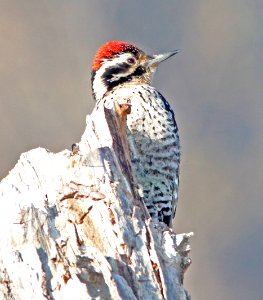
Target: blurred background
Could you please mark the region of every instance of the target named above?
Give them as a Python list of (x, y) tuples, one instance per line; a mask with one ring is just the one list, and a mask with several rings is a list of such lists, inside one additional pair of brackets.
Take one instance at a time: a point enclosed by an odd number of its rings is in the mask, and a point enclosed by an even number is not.
[(154, 84), (170, 102), (174, 108), (181, 135), (183, 157), (182, 158), (180, 195), (175, 224), (176, 232), (194, 231), (191, 255), (193, 262), (185, 277), (185, 284), (193, 299), (229, 299), (263, 299), (263, 282), (262, 278), (263, 258), (263, 204), (262, 200), (263, 142), (262, 125), (263, 101), (263, 0), (202, 0), (190, 1), (160, 0), (142, 1), (102, 0), (98, 1), (84, 0), (26, 0), (0, 0), (0, 108), (1, 116), (0, 139), (0, 177), (5, 177), (14, 166), (21, 153), (40, 146), (57, 152), (70, 147), (72, 143), (79, 141), (85, 126), (85, 115), (91, 112), (94, 105), (90, 87), (90, 68), (93, 56), (99, 46), (109, 40), (124, 40), (134, 43), (149, 53), (157, 53), (181, 48), (181, 53), (161, 65), (156, 75)]

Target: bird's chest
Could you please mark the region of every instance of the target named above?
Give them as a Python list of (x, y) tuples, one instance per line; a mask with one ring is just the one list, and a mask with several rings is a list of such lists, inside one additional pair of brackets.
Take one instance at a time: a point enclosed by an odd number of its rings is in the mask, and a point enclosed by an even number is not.
[(120, 103), (130, 102), (131, 106), (131, 112), (127, 117), (127, 133), (130, 146), (132, 152), (136, 157), (142, 155), (148, 157), (150, 153), (166, 151), (171, 149), (174, 150), (179, 149), (179, 138), (173, 112), (168, 103), (161, 94), (151, 87), (143, 87), (145, 86), (137, 87), (136, 86), (131, 89), (125, 88), (113, 92), (110, 98), (111, 100), (116, 100)]
[(151, 141), (158, 140), (164, 137), (172, 125), (169, 122), (169, 113), (162, 105), (160, 99), (156, 99), (152, 93), (148, 98), (140, 96), (134, 98), (131, 102), (131, 113), (127, 117), (128, 135), (132, 135), (138, 138), (143, 138), (151, 140)]
[(175, 126), (173, 118), (173, 113), (169, 105), (166, 101), (154, 88), (150, 87), (136, 87), (131, 88), (126, 88), (120, 89), (112, 93), (109, 101), (116, 100), (121, 104), (128, 102), (131, 104), (131, 113), (127, 117), (128, 134), (141, 134), (150, 139), (157, 139), (161, 138), (165, 135), (167, 131), (173, 130), (174, 125)]

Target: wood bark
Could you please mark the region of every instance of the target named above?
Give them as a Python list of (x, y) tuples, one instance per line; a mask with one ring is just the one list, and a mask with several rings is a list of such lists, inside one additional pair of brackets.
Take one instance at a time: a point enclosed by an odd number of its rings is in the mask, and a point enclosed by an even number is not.
[(116, 103), (112, 109), (101, 108), (86, 119), (86, 128), (80, 142), (73, 147), (72, 151), (66, 150), (56, 154), (40, 147), (22, 154), (16, 166), (0, 184), (0, 223), (1, 227), (0, 250), (0, 299), (16, 300), (43, 299), (56, 300), (79, 299), (176, 299), (185, 300), (190, 298), (183, 286), (183, 275), (190, 262), (188, 255), (190, 250), (189, 239), (193, 234), (176, 234), (162, 223), (154, 224), (149, 217), (147, 210), (136, 192), (126, 137), (126, 116), (130, 110), (129, 104), (120, 105)]

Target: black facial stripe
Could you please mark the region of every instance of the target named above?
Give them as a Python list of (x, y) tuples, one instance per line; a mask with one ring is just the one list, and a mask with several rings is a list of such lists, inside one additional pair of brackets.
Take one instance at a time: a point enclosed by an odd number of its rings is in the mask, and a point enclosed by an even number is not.
[(121, 63), (116, 66), (106, 69), (102, 77), (105, 84), (107, 85), (109, 81), (110, 83), (111, 81), (111, 80), (114, 76), (115, 75), (120, 74), (124, 73), (123, 74), (127, 73), (127, 71), (129, 68), (130, 67), (129, 64), (125, 63)]
[[(104, 73), (102, 77), (103, 79), (104, 84), (108, 87), (108, 90), (110, 90), (114, 88), (116, 86), (123, 83), (130, 81), (135, 77), (138, 77), (143, 75), (146, 71), (143, 67), (139, 66), (133, 73), (125, 77), (125, 73), (127, 73), (127, 69), (130, 68), (129, 64), (125, 63), (121, 63), (116, 67), (108, 68)], [(120, 74), (120, 76), (122, 72), (124, 75), (124, 76), (119, 78), (118, 80), (112, 81), (111, 80), (114, 76), (115, 75)]]
[(142, 66), (138, 66), (140, 67), (136, 68), (135, 72), (129, 76), (141, 76), (146, 72), (145, 68), (142, 67)]

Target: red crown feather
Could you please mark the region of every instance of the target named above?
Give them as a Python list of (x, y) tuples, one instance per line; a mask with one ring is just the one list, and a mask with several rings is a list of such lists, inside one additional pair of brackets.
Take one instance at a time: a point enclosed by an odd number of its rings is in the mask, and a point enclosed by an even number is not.
[(103, 59), (112, 57), (116, 54), (121, 52), (130, 51), (134, 53), (136, 53), (140, 50), (135, 46), (133, 45), (123, 41), (110, 41), (101, 46), (96, 53), (92, 64), (92, 70), (96, 71), (101, 67), (103, 60)]

